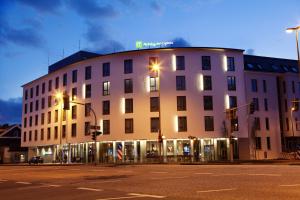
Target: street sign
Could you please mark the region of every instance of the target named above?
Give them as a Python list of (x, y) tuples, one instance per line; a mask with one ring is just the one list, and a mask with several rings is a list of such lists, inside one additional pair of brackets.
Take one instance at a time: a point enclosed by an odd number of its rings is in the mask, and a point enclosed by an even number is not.
[(100, 130), (100, 126), (90, 125), (90, 129), (99, 130)]

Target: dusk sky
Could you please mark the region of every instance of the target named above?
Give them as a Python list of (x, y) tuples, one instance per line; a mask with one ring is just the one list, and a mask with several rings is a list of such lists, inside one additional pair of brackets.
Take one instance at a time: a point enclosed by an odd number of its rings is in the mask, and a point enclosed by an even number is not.
[(81, 50), (87, 50), (102, 53), (135, 49), (135, 40), (141, 40), (146, 42), (175, 41), (182, 45), (239, 48), (244, 49), (249, 53), (257, 55), (288, 58), (296, 59), (295, 35), (285, 33), (285, 28), (300, 25), (300, 0), (251, 0), (247, 1), (239, 0), (200, 0), (196, 1), (188, 0), (100, 0), (96, 1), (88, 0), (0, 0), (0, 119), (0, 123), (9, 122), (20, 122), (22, 85), (47, 73), (49, 56), (49, 65), (79, 50), (79, 40)]

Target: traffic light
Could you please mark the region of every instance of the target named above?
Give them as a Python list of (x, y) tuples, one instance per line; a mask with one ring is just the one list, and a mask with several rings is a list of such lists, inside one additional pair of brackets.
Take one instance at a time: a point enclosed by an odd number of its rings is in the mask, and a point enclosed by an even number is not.
[(65, 92), (63, 95), (63, 109), (65, 110), (69, 110), (70, 108), (70, 104), (69, 95)]
[(96, 138), (96, 132), (92, 132), (92, 140), (94, 140), (95, 142)]
[(298, 101), (300, 100), (294, 100), (293, 99), (292, 104), (293, 111), (298, 111), (299, 109), (299, 102)]
[(255, 112), (255, 103), (253, 102), (252, 101), (249, 105), (249, 113), (252, 114)]
[(98, 136), (102, 134), (103, 133), (99, 131), (95, 131), (95, 135)]

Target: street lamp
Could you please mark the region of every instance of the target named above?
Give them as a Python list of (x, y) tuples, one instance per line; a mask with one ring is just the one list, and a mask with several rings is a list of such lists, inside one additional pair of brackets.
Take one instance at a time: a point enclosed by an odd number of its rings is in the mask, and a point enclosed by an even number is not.
[(59, 128), (60, 132), (60, 143), (59, 147), (60, 163), (62, 164), (63, 155), (61, 154), (63, 154), (62, 143), (62, 117), (63, 107), (63, 103), (59, 104), (61, 103), (59, 102), (62, 102), (63, 98), (63, 94), (61, 92), (58, 92), (55, 94), (55, 98), (58, 106), (60, 104), (60, 109), (61, 107), (60, 112), (61, 112), (60, 121), (59, 120), (60, 124)]
[(299, 29), (300, 31), (300, 26), (295, 26), (297, 27), (288, 28), (287, 27), (286, 32), (289, 33), (295, 32), (296, 34), (296, 46), (297, 50), (298, 64), (298, 72), (300, 68), (300, 56), (299, 49), (298, 34)]

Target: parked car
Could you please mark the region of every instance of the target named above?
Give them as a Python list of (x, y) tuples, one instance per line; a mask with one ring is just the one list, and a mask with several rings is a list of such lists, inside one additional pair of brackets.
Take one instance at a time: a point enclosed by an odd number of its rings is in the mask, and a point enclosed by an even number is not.
[(42, 157), (38, 156), (36, 156), (32, 157), (29, 161), (28, 160), (29, 164), (37, 164), (45, 162), (44, 161)]

